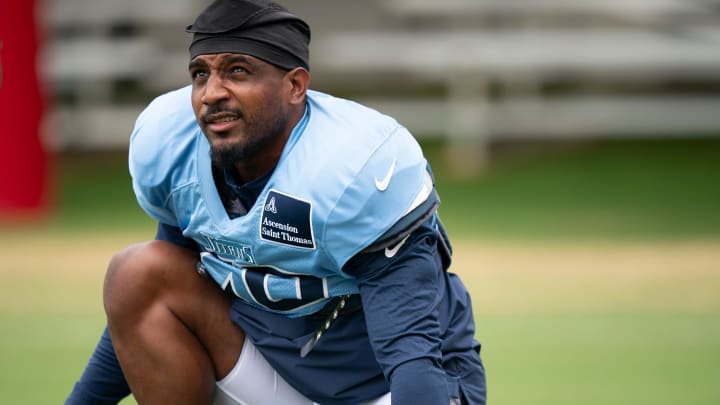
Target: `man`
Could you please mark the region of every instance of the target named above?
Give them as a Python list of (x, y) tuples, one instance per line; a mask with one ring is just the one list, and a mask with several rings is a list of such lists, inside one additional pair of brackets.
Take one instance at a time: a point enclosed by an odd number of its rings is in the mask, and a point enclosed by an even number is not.
[(439, 202), (427, 164), (412, 136), (394, 120), (352, 102), (309, 90), (308, 47), (311, 33), (306, 23), (277, 4), (264, 1), (216, 0), (186, 29), (193, 34), (189, 68), (193, 85), (158, 97), (139, 117), (131, 139), (129, 165), (139, 205), (159, 223), (156, 241), (131, 246), (115, 256), (109, 266), (103, 294), (109, 327), (67, 403), (113, 403), (129, 393), (125, 380), (140, 404), (240, 404), (485, 404), (485, 378), (475, 334), (470, 299), (458, 277), (447, 271), (451, 252), (436, 212)]

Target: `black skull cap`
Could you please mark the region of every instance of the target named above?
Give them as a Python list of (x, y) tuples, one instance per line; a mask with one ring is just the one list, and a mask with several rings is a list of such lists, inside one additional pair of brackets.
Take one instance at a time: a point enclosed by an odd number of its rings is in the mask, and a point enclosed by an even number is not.
[(309, 70), (309, 46), (311, 34), (308, 24), (279, 4), (264, 0), (214, 0), (196, 19), (191, 25), (187, 26), (186, 31), (194, 35), (189, 48), (190, 60), (202, 54), (234, 53), (251, 55), (286, 70), (302, 67)]

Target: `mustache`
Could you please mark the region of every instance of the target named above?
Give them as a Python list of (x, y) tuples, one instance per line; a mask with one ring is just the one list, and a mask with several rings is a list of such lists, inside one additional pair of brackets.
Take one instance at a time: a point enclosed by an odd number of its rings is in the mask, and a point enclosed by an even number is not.
[(208, 106), (206, 112), (199, 118), (205, 123), (211, 122), (217, 118), (230, 115), (235, 116), (239, 119), (243, 118), (243, 114), (241, 110), (237, 108), (231, 108), (226, 106), (222, 104), (213, 104)]

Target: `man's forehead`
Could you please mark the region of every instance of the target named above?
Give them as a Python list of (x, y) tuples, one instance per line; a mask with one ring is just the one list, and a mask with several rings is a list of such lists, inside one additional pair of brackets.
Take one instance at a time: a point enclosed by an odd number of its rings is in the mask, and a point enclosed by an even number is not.
[(197, 56), (190, 61), (190, 66), (213, 64), (235, 63), (240, 62), (251, 64), (261, 64), (266, 62), (250, 55), (238, 53), (218, 53), (216, 54), (205, 54)]

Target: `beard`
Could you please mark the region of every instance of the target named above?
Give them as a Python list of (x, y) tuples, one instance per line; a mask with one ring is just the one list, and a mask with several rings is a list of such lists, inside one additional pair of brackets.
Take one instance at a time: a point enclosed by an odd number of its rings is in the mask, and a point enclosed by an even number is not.
[(251, 159), (259, 153), (266, 149), (281, 136), (287, 125), (288, 119), (287, 114), (279, 114), (275, 120), (271, 121), (266, 121), (248, 126), (246, 137), (242, 142), (229, 142), (213, 146), (211, 143), (210, 155), (213, 166), (224, 169), (232, 169), (237, 162), (245, 161)]
[(233, 168), (236, 162), (243, 161), (248, 159), (257, 153), (257, 151), (261, 150), (263, 145), (269, 143), (269, 139), (265, 138), (254, 138), (243, 144), (235, 143), (229, 144), (225, 144), (218, 146), (211, 146), (210, 155), (213, 166), (224, 169), (229, 169)]

